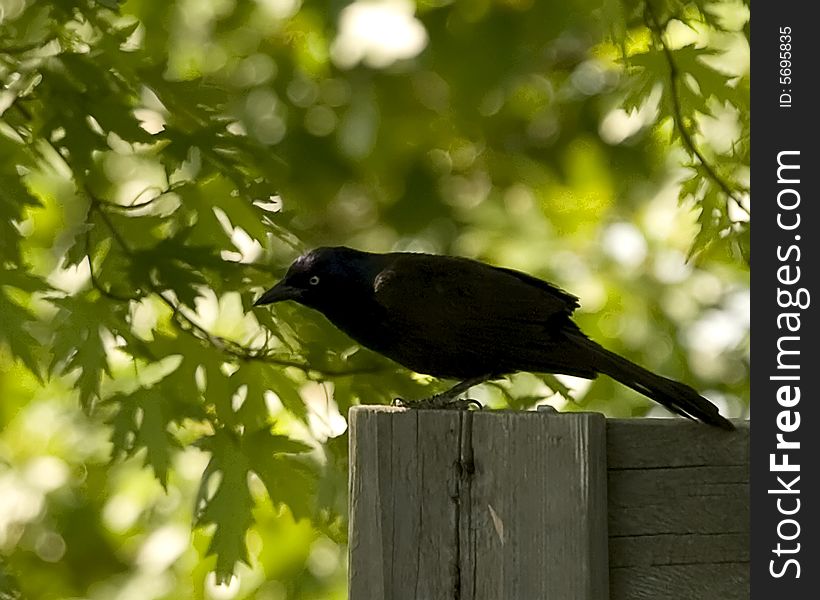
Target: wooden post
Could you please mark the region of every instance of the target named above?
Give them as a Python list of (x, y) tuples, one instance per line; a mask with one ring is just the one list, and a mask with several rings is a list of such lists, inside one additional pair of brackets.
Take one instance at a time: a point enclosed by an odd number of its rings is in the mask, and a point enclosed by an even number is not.
[(495, 600), (499, 599), (614, 600), (693, 600), (707, 598), (738, 600), (749, 596), (748, 422), (737, 421), (738, 432), (727, 432), (681, 419), (604, 420), (601, 415), (588, 413), (413, 411), (398, 408), (362, 406), (350, 411), (350, 529), (349, 600)]
[(354, 407), (350, 414), (350, 600), (522, 599), (599, 600), (606, 597), (608, 585), (606, 497), (605, 419), (597, 413), (560, 414), (540, 412), (478, 412), (409, 410), (383, 407)]

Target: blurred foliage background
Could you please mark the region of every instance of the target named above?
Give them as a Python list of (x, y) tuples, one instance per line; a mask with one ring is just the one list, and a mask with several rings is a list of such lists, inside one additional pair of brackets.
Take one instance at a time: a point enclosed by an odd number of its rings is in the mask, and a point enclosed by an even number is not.
[[(0, 0), (0, 551), (0, 597), (117, 599), (190, 598), (326, 599), (346, 597), (346, 412), (349, 405), (427, 396), (446, 384), (413, 374), (357, 346), (315, 314), (294, 305), (252, 310), (252, 302), (305, 247), (340, 244), (376, 251), (405, 250), (459, 254), (534, 273), (581, 297), (577, 320), (590, 337), (648, 367), (697, 386), (730, 417), (749, 415), (749, 3), (672, 0), (392, 0), (347, 2), (299, 0), (60, 0)], [(527, 408), (548, 401), (563, 410), (593, 410), (620, 417), (663, 412), (612, 381), (520, 374), (472, 393), (491, 407)]]

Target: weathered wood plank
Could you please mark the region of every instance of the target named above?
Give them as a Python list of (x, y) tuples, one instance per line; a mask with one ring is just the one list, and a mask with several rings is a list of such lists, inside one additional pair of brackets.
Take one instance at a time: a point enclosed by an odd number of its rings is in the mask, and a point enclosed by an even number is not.
[[(618, 536), (631, 535), (654, 535), (667, 533), (680, 534), (686, 533), (697, 534), (738, 533), (748, 530), (749, 502), (744, 493), (748, 494), (748, 487), (737, 486), (737, 493), (733, 495), (700, 497), (677, 494), (670, 495), (666, 500), (658, 499), (655, 503), (637, 504), (630, 506), (610, 504), (609, 525), (610, 535)], [(617, 491), (612, 493), (617, 496)]]
[(607, 424), (607, 458), (609, 470), (624, 468), (632, 469), (665, 468), (706, 465), (712, 466), (723, 465), (748, 466), (749, 448), (749, 421), (735, 420), (737, 431), (726, 431), (694, 422), (676, 418), (671, 419), (645, 418), (641, 419), (608, 419)]
[(738, 431), (726, 432), (676, 419), (642, 419), (638, 420), (609, 420), (607, 430), (609, 519), (610, 600), (633, 600), (663, 598), (670, 600), (693, 600), (702, 598), (745, 599), (749, 594), (749, 422), (735, 422)]
[(360, 406), (351, 410), (350, 557), (350, 600), (381, 598), (487, 600), (502, 598), (559, 598), (563, 600), (599, 600), (606, 596), (608, 585), (606, 511), (605, 421), (600, 414), (559, 415), (533, 412), (497, 412), (411, 411)]
[(726, 563), (666, 565), (662, 566), (614, 568), (610, 570), (610, 600), (729, 600), (738, 599), (749, 600), (749, 562), (730, 562)]
[(737, 486), (747, 486), (749, 482), (748, 466), (708, 466), (646, 469), (608, 469), (610, 488), (619, 493), (609, 501), (622, 502), (628, 505), (638, 503), (651, 503), (657, 499), (667, 499), (670, 493), (701, 497), (714, 496), (737, 495)]
[(428, 598), (432, 600), (451, 598), (455, 585), (456, 533), (456, 514), (452, 495), (456, 474), (454, 462), (458, 455), (459, 414), (455, 412), (404, 411), (383, 407), (357, 407), (350, 412), (350, 451), (351, 461), (350, 492), (350, 598)]
[(610, 569), (635, 566), (648, 567), (654, 564), (665, 565), (673, 564), (716, 563), (724, 561), (729, 557), (735, 557), (738, 562), (749, 562), (749, 533), (707, 534), (661, 534), (655, 535), (609, 536), (610, 559)]
[(484, 599), (519, 598), (601, 599), (608, 589), (605, 509), (606, 503), (604, 422), (599, 415), (590, 413), (567, 415), (525, 412), (473, 413), (472, 439), (475, 467), (471, 488), (472, 543), (474, 595), (467, 593), (463, 597)]

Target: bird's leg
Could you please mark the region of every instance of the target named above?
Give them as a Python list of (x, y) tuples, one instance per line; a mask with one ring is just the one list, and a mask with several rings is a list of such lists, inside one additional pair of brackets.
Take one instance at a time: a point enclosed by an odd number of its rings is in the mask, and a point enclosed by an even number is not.
[(449, 409), (466, 410), (471, 406), (475, 406), (480, 409), (482, 406), (478, 401), (470, 398), (458, 399), (459, 395), (471, 388), (492, 378), (492, 374), (465, 379), (444, 392), (425, 398), (413, 401), (409, 401), (398, 398), (394, 399), (393, 404), (397, 406), (403, 406), (408, 408), (425, 409)]

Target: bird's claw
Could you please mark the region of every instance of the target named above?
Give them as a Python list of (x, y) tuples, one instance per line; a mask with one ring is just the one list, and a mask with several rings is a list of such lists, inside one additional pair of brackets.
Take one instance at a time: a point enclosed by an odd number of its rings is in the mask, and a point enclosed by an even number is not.
[(478, 400), (470, 398), (464, 398), (458, 399), (450, 400), (448, 404), (443, 407), (445, 408), (459, 410), (469, 410), (472, 408), (476, 410), (482, 410), (483, 406)]
[(435, 395), (428, 398), (417, 400), (406, 400), (398, 397), (393, 399), (392, 406), (403, 407), (411, 409), (434, 409), (457, 410), (470, 410), (471, 407), (477, 410), (481, 410), (483, 406), (479, 401), (471, 398), (451, 398), (444, 395)]

